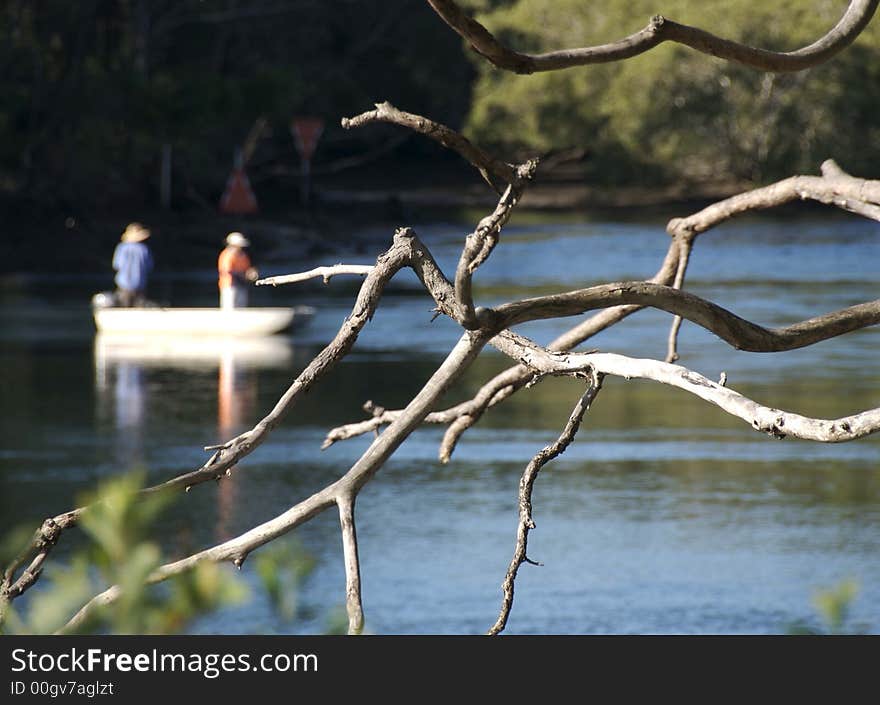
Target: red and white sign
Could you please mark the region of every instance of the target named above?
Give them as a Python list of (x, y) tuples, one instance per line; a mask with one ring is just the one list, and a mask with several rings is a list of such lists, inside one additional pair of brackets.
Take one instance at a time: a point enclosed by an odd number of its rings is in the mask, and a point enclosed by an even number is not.
[(324, 122), (321, 118), (307, 117), (296, 117), (291, 122), (290, 129), (295, 141), (296, 147), (302, 159), (306, 161), (310, 161), (314, 153), (323, 130), (324, 126)]
[(258, 204), (244, 169), (240, 167), (235, 167), (229, 177), (223, 194), (220, 200), (219, 209), (222, 213), (233, 214), (249, 214), (258, 212)]

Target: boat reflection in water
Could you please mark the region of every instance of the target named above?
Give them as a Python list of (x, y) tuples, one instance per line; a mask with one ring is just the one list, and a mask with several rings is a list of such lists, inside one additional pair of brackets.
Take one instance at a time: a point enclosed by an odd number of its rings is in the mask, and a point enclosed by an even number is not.
[[(144, 465), (144, 433), (147, 420), (146, 413), (151, 392), (162, 389), (162, 385), (148, 385), (146, 380), (150, 371), (168, 369), (184, 372), (188, 370), (201, 373), (217, 369), (217, 442), (225, 442), (254, 425), (258, 387), (258, 370), (265, 368), (285, 368), (293, 362), (294, 352), (291, 339), (285, 336), (238, 338), (195, 338), (98, 334), (94, 342), (95, 383), (99, 403), (111, 404), (115, 429), (117, 462), (124, 468)], [(229, 528), (233, 519), (236, 491), (236, 473), (233, 467), (231, 475), (219, 484), (219, 497), (217, 533), (218, 540), (229, 538)]]

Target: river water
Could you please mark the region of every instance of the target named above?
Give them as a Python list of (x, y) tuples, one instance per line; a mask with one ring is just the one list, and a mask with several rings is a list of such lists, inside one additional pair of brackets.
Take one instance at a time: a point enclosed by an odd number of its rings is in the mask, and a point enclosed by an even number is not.
[[(508, 633), (695, 634), (786, 633), (797, 621), (824, 626), (812, 601), (816, 593), (852, 578), (859, 586), (845, 629), (880, 632), (880, 436), (834, 446), (766, 436), (685, 393), (648, 382), (609, 379), (573, 445), (542, 472), (536, 484), (529, 556), (544, 565), (521, 567)], [(257, 290), (255, 304), (316, 306), (317, 316), (294, 335), (235, 345), (128, 345), (96, 336), (87, 303), (93, 292), (110, 287), (107, 273), (62, 277), (23, 276), (7, 279), (0, 288), (0, 530), (67, 510), (82, 491), (119, 472), (143, 467), (153, 482), (196, 468), (206, 457), (202, 447), (228, 438), (260, 419), (348, 314), (358, 281)], [(574, 380), (551, 379), (507, 401), (463, 437), (450, 465), (436, 461), (442, 429), (433, 426), (416, 432), (358, 497), (357, 512), (367, 632), (382, 634), (482, 633), (494, 622), (500, 603), (500, 585), (514, 548), (519, 475), (533, 454), (557, 437), (580, 391)], [(276, 515), (343, 474), (371, 441), (365, 436), (318, 450), (328, 428), (362, 418), (361, 404), (369, 398), (389, 408), (404, 405), (452, 347), (460, 332), (447, 318), (431, 322), (431, 304), (406, 272), (394, 282), (351, 355), (291, 412), (279, 429), (223, 483), (202, 485), (181, 498), (159, 530), (172, 558), (181, 535), (192, 548), (210, 545)], [(742, 218), (701, 237), (692, 260), (688, 288), (751, 320), (775, 327), (878, 297), (880, 226), (852, 217), (818, 218), (805, 219)], [(504, 231), (502, 243), (476, 276), (478, 303), (490, 304), (608, 281), (651, 277), (666, 251), (665, 218), (599, 219), (520, 213)], [(714, 379), (726, 371), (729, 386), (770, 406), (828, 419), (879, 406), (878, 327), (802, 350), (773, 355), (738, 352), (687, 322), (681, 333), (681, 363)], [(328, 511), (288, 538), (314, 558), (315, 568), (299, 587), (297, 616), (282, 620), (256, 587), (248, 601), (196, 620), (188, 630), (200, 633), (319, 633), (329, 630), (345, 599), (338, 516)], [(645, 310), (588, 343), (603, 350), (663, 358), (670, 316)], [(214, 305), (213, 273), (203, 272), (156, 273), (153, 292), (176, 305)], [(448, 221), (414, 224), (448, 275), (452, 274), (467, 223), (452, 217)], [(462, 401), (507, 362), (488, 349), (447, 399)], [(266, 275), (341, 261), (368, 263), (382, 247), (372, 251), (263, 266)], [(574, 318), (523, 325), (521, 332), (546, 343), (575, 322)], [(75, 542), (70, 534), (52, 557), (62, 562)], [(246, 562), (242, 580), (258, 585)]]

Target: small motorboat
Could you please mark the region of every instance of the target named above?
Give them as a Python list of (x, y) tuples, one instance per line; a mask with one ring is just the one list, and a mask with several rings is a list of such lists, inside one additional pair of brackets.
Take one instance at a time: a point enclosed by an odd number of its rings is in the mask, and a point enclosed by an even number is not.
[(311, 306), (280, 307), (259, 307), (232, 309), (210, 308), (180, 308), (149, 305), (142, 307), (128, 308), (113, 306), (112, 294), (103, 293), (93, 296), (92, 309), (96, 327), (100, 333), (174, 336), (187, 337), (241, 337), (274, 335), (286, 331), (310, 320), (316, 311)]

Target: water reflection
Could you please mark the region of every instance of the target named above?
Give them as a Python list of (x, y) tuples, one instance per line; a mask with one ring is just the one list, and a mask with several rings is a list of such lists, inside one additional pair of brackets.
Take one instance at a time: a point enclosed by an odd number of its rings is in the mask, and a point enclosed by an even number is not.
[(282, 367), (290, 363), (293, 357), (293, 348), (291, 340), (284, 336), (272, 336), (252, 338), (223, 338), (201, 337), (185, 338), (158, 336), (141, 336), (117, 335), (98, 333), (95, 337), (94, 347), (96, 371), (100, 372), (107, 366), (129, 361), (148, 367), (193, 368), (204, 369), (219, 365), (224, 356), (247, 368), (271, 367)]
[[(115, 406), (115, 425), (119, 444), (117, 448), (117, 459), (126, 462), (126, 465), (137, 466), (143, 465), (143, 425), (145, 414), (145, 396), (143, 366), (129, 360), (119, 362), (115, 370), (114, 394)], [(105, 372), (103, 379), (107, 380)]]
[[(113, 417), (115, 430), (114, 456), (120, 467), (136, 467), (145, 464), (144, 437), (149, 417), (147, 413), (152, 391), (149, 381), (150, 371), (167, 369), (206, 372), (217, 368), (217, 443), (229, 440), (253, 424), (258, 392), (258, 371), (263, 368), (283, 368), (293, 361), (293, 347), (290, 339), (282, 336), (248, 339), (178, 338), (96, 335), (94, 353), (96, 396), (100, 415)], [(229, 538), (236, 505), (236, 472), (232, 467), (232, 474), (219, 485), (217, 521), (215, 532), (218, 540)]]

